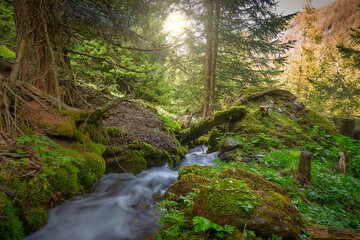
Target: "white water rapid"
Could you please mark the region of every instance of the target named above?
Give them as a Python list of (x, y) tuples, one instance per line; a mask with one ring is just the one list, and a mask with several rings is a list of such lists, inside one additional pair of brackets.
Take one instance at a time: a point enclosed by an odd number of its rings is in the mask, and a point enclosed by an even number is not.
[(217, 153), (209, 154), (205, 154), (207, 147), (201, 146), (190, 150), (188, 155), (172, 170), (168, 166), (152, 168), (147, 170), (136, 176), (131, 174), (123, 173), (118, 174), (112, 173), (104, 176), (99, 180), (95, 186), (95, 192), (85, 195), (80, 196), (76, 199), (65, 203), (55, 208), (50, 210), (49, 215), (48, 224), (37, 232), (25, 238), (27, 240), (136, 240), (146, 239), (154, 234), (159, 229), (159, 225), (156, 223), (160, 217), (156, 207), (156, 201), (153, 196), (159, 194), (163, 194), (172, 183), (177, 179), (178, 175), (177, 171), (182, 166), (195, 164), (204, 165), (214, 165), (213, 160), (218, 158)]

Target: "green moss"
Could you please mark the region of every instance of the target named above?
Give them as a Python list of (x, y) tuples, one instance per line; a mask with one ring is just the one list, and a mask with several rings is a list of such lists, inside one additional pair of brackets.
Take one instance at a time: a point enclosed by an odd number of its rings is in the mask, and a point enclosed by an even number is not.
[(182, 131), (179, 136), (180, 142), (186, 144), (196, 139), (205, 134), (209, 131), (214, 127), (221, 124), (234, 121), (241, 119), (246, 115), (246, 111), (245, 107), (241, 106), (235, 106), (226, 110), (217, 112), (215, 114), (212, 118), (202, 120), (189, 128)]
[(53, 192), (56, 193), (56, 192), (60, 194), (61, 196), (65, 198), (69, 198), (73, 196), (77, 193), (78, 193), (81, 188), (79, 185), (78, 180), (78, 169), (74, 166), (71, 164), (67, 164), (69, 165), (64, 165), (51, 170), (51, 174), (49, 173), (48, 181), (51, 186)]
[(262, 200), (262, 204), (254, 211), (253, 216), (254, 219), (259, 219), (263, 224), (249, 226), (254, 230), (260, 235), (270, 237), (269, 230), (275, 234), (280, 236), (293, 238), (299, 235), (303, 226), (300, 214), (295, 208), (292, 204), (291, 200), (287, 197), (274, 191), (270, 191), (266, 193), (266, 196)]
[(208, 142), (208, 152), (213, 152), (218, 150), (219, 146), (218, 146), (220, 141), (225, 137), (223, 136), (226, 131), (222, 127), (216, 126), (210, 132)]
[(170, 151), (162, 150), (161, 150), (147, 143), (143, 142), (139, 140), (135, 140), (129, 145), (129, 149), (136, 150), (138, 150), (144, 159), (146, 159), (147, 163), (147, 167), (157, 166), (161, 166), (165, 163), (169, 163), (169, 166), (174, 166), (187, 152), (187, 148), (177, 143), (178, 144), (177, 148), (169, 150)]
[(171, 130), (167, 132), (172, 133), (173, 133), (180, 130), (181, 129), (181, 125), (178, 121), (172, 120), (171, 120), (165, 116), (161, 115), (160, 117), (159, 115), (160, 120), (165, 124), (168, 130)]
[(192, 174), (203, 177), (207, 178), (211, 178), (218, 174), (217, 173), (215, 169), (210, 166), (191, 165), (183, 167), (179, 171), (179, 179), (181, 179), (188, 174)]
[(259, 203), (259, 195), (250, 188), (242, 181), (232, 178), (225, 178), (221, 179), (215, 179), (204, 189), (199, 194), (195, 199), (194, 212), (202, 214), (202, 213), (206, 212), (211, 215), (213, 219), (216, 218), (215, 222), (223, 222), (222, 218), (229, 218), (234, 217), (238, 218), (249, 217)]
[(233, 178), (238, 179), (243, 181), (252, 189), (256, 191), (260, 189), (268, 191), (274, 191), (278, 192), (282, 194), (286, 194), (286, 191), (282, 188), (266, 180), (260, 176), (238, 168), (227, 168), (229, 169), (225, 169), (216, 177), (219, 178)]
[(136, 174), (146, 170), (147, 166), (147, 162), (145, 158), (144, 159), (143, 154), (141, 151), (135, 150), (127, 150), (123, 152), (118, 156), (114, 158), (106, 159), (107, 165), (107, 172), (130, 172)]
[(24, 181), (21, 177), (17, 175), (13, 175), (8, 183), (9, 189), (11, 189), (17, 197), (19, 199), (26, 205), (31, 206), (42, 206), (40, 205), (46, 206), (50, 203), (52, 195), (51, 187), (50, 186), (46, 179), (47, 176), (43, 175), (32, 179), (28, 181)]
[(59, 136), (73, 137), (74, 133), (76, 129), (75, 121), (71, 118), (70, 117), (66, 117), (61, 123), (57, 125), (54, 131), (49, 132), (50, 135)]
[(23, 231), (23, 227), (21, 222), (19, 219), (16, 209), (13, 204), (6, 196), (3, 192), (0, 192), (0, 239), (5, 240), (22, 240), (24, 236)]
[(72, 148), (77, 151), (82, 152), (90, 152), (95, 153), (101, 156), (105, 151), (106, 150), (106, 146), (102, 144), (96, 143), (91, 140), (89, 136), (84, 135), (81, 131), (77, 130), (74, 132), (74, 136), (77, 141), (79, 141), (79, 143), (75, 144), (72, 145)]
[(79, 180), (80, 184), (86, 187), (90, 186), (92, 184), (96, 181), (102, 176), (105, 171), (105, 167), (106, 167), (104, 159), (99, 155), (95, 153), (85, 152), (83, 152), (82, 155), (85, 161), (77, 165), (79, 172)]
[[(83, 144), (77, 144), (83, 146), (77, 151), (64, 148), (45, 137), (33, 135), (29, 136), (25, 135), (18, 138), (17, 141), (18, 150), (17, 154), (31, 155), (31, 158), (24, 157), (24, 158), (9, 160), (5, 162), (0, 169), (0, 185), (6, 186), (15, 195), (17, 200), (13, 205), (24, 228), (25, 233), (29, 234), (37, 230), (46, 223), (48, 209), (63, 201), (74, 196), (85, 187), (89, 186), (101, 177), (105, 170), (105, 162), (99, 154), (104, 151), (98, 149), (93, 152), (84, 152)], [(88, 145), (103, 146), (94, 144), (88, 136), (81, 135)], [(7, 230), (1, 229), (3, 231), (14, 231), (7, 226)], [(9, 239), (18, 239), (16, 236)], [(0, 195), (0, 206), (2, 201), (3, 202)]]
[(0, 45), (0, 56), (5, 57), (3, 58), (11, 60), (15, 59), (16, 55), (15, 53), (5, 46), (4, 45)]
[(306, 126), (307, 126), (308, 129), (315, 127), (313, 126), (317, 126), (318, 129), (325, 131), (330, 134), (336, 135), (337, 133), (335, 125), (331, 123), (328, 119), (318, 114), (313, 111), (308, 110), (302, 117), (297, 120), (301, 125)]
[[(302, 225), (301, 216), (288, 197), (283, 189), (269, 182), (258, 176), (240, 169), (230, 168), (222, 171), (208, 183), (200, 189), (200, 191), (195, 197), (192, 214), (205, 217), (218, 224), (230, 224), (242, 230), (246, 224), (247, 229), (253, 230), (263, 236), (269, 237), (274, 234), (284, 237), (295, 237), (299, 235)], [(192, 173), (184, 176), (192, 175)]]
[(48, 215), (48, 209), (45, 208), (47, 207), (38, 206), (37, 207), (23, 208), (22, 213), (24, 220), (24, 224), (25, 232), (26, 234), (30, 234), (34, 232), (42, 227), (47, 223)]
[(115, 127), (107, 127), (106, 130), (108, 135), (113, 138), (123, 138), (127, 137), (127, 134), (125, 130), (121, 128)]
[[(75, 122), (79, 122), (82, 118), (82, 117), (84, 114), (84, 112), (71, 110), (59, 110), (57, 111), (60, 115), (65, 116), (70, 118)], [(86, 112), (85, 114), (87, 114)]]
[(177, 181), (169, 188), (164, 196), (165, 200), (166, 199), (177, 201), (180, 200), (181, 196), (185, 196), (194, 191), (197, 189), (201, 189), (203, 188), (210, 183), (210, 179), (191, 173), (189, 173), (185, 175), (184, 174), (182, 178)]
[(85, 135), (90, 138), (93, 142), (106, 145), (109, 143), (109, 137), (106, 128), (101, 124), (103, 123), (94, 123), (90, 124), (86, 123), (82, 123), (78, 125), (78, 129)]

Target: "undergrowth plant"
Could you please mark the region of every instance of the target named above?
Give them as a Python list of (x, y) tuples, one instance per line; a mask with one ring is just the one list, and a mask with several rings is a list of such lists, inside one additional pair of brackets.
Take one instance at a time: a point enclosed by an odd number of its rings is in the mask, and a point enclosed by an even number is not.
[[(314, 223), (332, 227), (360, 229), (360, 181), (358, 173), (359, 169), (354, 167), (360, 164), (359, 145), (358, 141), (342, 136), (333, 136), (322, 133), (318, 135), (319, 141), (318, 145), (307, 145), (308, 149), (314, 153), (312, 164), (311, 181), (309, 185), (302, 187), (296, 179), (299, 156), (299, 151), (289, 150), (278, 150), (270, 152), (264, 157), (256, 161), (247, 164), (243, 163), (223, 163), (218, 161), (220, 167), (239, 167), (262, 176), (266, 179), (284, 188), (292, 199), (294, 204), (302, 214), (303, 218), (311, 224)], [(338, 151), (342, 151), (346, 152), (348, 164), (346, 174), (338, 173), (337, 166)]]

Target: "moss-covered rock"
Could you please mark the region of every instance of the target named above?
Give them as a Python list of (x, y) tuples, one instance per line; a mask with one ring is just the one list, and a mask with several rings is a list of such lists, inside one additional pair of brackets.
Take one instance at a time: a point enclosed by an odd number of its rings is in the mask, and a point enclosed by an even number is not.
[[(302, 104), (297, 101), (295, 96), (288, 91), (273, 89), (271, 90), (264, 90), (257, 93), (248, 94), (238, 104), (242, 104), (247, 111), (246, 115), (240, 119), (234, 120), (228, 120), (216, 125), (212, 129), (209, 136), (209, 151), (217, 151), (226, 152), (224, 145), (226, 139), (230, 138), (242, 143), (241, 152), (243, 156), (258, 152), (263, 153), (276, 149), (291, 148), (298, 148), (310, 143), (316, 143), (314, 136), (315, 131), (320, 132), (324, 131), (330, 134), (336, 134), (336, 130), (333, 124), (326, 118), (314, 112), (309, 110)], [(234, 159), (239, 159), (238, 156), (233, 154)], [(226, 160), (231, 160), (229, 156)]]
[[(176, 131), (179, 127), (178, 123), (160, 115), (157, 111), (154, 111), (143, 104), (136, 102), (122, 102), (114, 108), (110, 110), (109, 117), (105, 120), (105, 124), (110, 140), (104, 156), (110, 164), (108, 168), (111, 171), (125, 171), (116, 162), (126, 163), (127, 169), (133, 172), (138, 172), (142, 169), (154, 166), (160, 166), (166, 164), (173, 166), (187, 153), (186, 147), (182, 146), (175, 137), (173, 131)], [(130, 163), (136, 164), (131, 168)], [(128, 158), (126, 161), (125, 156)]]
[(183, 175), (183, 177), (174, 183), (167, 191), (163, 197), (164, 199), (175, 200), (173, 201), (178, 201), (181, 196), (185, 196), (192, 192), (196, 190), (202, 189), (205, 186), (210, 183), (210, 179), (191, 173), (187, 173), (189, 174)]
[[(25, 135), (17, 138), (17, 145), (10, 147), (10, 150), (14, 152), (15, 159), (9, 157), (3, 162), (0, 171), (0, 185), (5, 187), (17, 200), (14, 202), (4, 199), (0, 195), (0, 203), (11, 206), (15, 210), (8, 213), (11, 218), (7, 221), (4, 226), (10, 222), (16, 226), (17, 221), (20, 221), (23, 228), (21, 231), (21, 236), (30, 234), (46, 224), (47, 219), (48, 209), (76, 195), (76, 194), (92, 184), (101, 177), (105, 170), (105, 160), (99, 155), (103, 150), (97, 150), (93, 152), (87, 152), (80, 148), (79, 151), (75, 151), (71, 144), (67, 144), (69, 149), (65, 148), (45, 137), (34, 135), (29, 136)], [(9, 231), (9, 236), (15, 236), (9, 239), (20, 239), (11, 232), (15, 229), (7, 227), (7, 230), (2, 229), (2, 231)], [(8, 238), (1, 236), (1, 239), (8, 239)]]
[(145, 158), (143, 157), (143, 153), (137, 150), (127, 150), (122, 152), (122, 154), (117, 156), (118, 157), (110, 158), (106, 159), (106, 170), (108, 173), (111, 172), (130, 172), (136, 174), (137, 174), (147, 169), (147, 162)]
[(89, 152), (83, 152), (81, 154), (84, 160), (81, 164), (81, 161), (80, 164), (76, 164), (78, 171), (79, 171), (78, 176), (79, 181), (82, 186), (87, 187), (96, 182), (104, 174), (106, 166), (106, 164), (103, 158), (99, 155), (95, 153)]
[(260, 195), (247, 186), (247, 184), (242, 181), (232, 178), (223, 178), (219, 179), (215, 178), (197, 195), (194, 203), (193, 212), (196, 215), (204, 216), (209, 219), (219, 224), (225, 224), (225, 223), (236, 226), (236, 223), (250, 217), (255, 208), (260, 204)]
[(105, 154), (106, 158), (107, 166), (107, 172), (126, 172), (139, 173), (144, 170), (150, 167), (163, 165), (166, 163), (173, 166), (179, 161), (181, 157), (185, 155), (187, 149), (179, 144), (177, 148), (166, 150), (162, 150), (138, 139), (137, 139), (127, 144), (128, 141), (124, 141), (122, 145), (113, 145), (108, 147)]
[(227, 137), (221, 141), (220, 144), (219, 149), (221, 153), (232, 151), (234, 150), (242, 147), (242, 143), (239, 141), (231, 137)]
[(19, 219), (16, 208), (14, 206), (13, 202), (7, 198), (7, 197), (4, 193), (0, 191), (0, 238), (4, 240), (22, 240), (24, 236), (23, 227), (21, 222)]
[(179, 179), (180, 179), (184, 178), (182, 177), (188, 174), (194, 174), (194, 175), (203, 177), (207, 178), (211, 178), (217, 175), (217, 171), (213, 168), (210, 166), (191, 165), (187, 166), (185, 166), (180, 169), (179, 172)]
[(192, 192), (196, 192), (193, 204), (180, 207), (176, 210), (183, 212), (190, 219), (196, 216), (202, 216), (216, 224), (223, 225), (227, 224), (236, 227), (238, 231), (242, 232), (244, 228), (255, 231), (258, 236), (270, 237), (275, 235), (287, 238), (294, 238), (298, 236), (302, 230), (303, 224), (301, 217), (297, 209), (293, 206), (284, 189), (267, 181), (260, 176), (251, 173), (238, 168), (220, 168), (216, 167), (192, 165), (184, 167), (179, 171), (179, 178), (168, 190), (164, 196), (165, 199), (182, 203), (183, 198)]
[(22, 216), (24, 224), (25, 234), (27, 235), (32, 233), (36, 231), (42, 227), (47, 223), (48, 215), (48, 210), (46, 206), (36, 206), (34, 207), (26, 208), (26, 207), (22, 209)]
[(62, 196), (62, 197), (67, 198), (74, 196), (81, 189), (78, 182), (78, 170), (74, 165), (70, 164), (67, 165), (61, 166), (60, 166), (50, 170), (49, 172), (48, 181), (51, 186), (53, 193), (57, 193)]
[(202, 216), (218, 224), (227, 224), (232, 225), (240, 229), (246, 228), (255, 231), (260, 235), (268, 237), (274, 234), (283, 237), (295, 237), (300, 234), (302, 227), (302, 223), (301, 216), (288, 197), (283, 189), (267, 181), (260, 177), (240, 169), (225, 169), (210, 182), (207, 186), (203, 187), (199, 194), (195, 197), (193, 209), (193, 214)]

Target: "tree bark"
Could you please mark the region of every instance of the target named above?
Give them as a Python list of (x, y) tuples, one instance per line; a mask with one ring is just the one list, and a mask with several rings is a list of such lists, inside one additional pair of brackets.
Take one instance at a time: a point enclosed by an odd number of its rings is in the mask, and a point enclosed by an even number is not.
[(63, 0), (13, 0), (14, 6), (17, 37), (17, 57), (10, 77), (10, 81), (21, 81), (30, 83), (46, 93), (51, 95), (60, 100), (62, 96), (61, 85), (72, 80), (72, 76), (70, 66), (70, 62), (66, 59), (65, 50), (64, 30), (58, 19), (59, 11), (59, 7)]
[(206, 41), (205, 64), (204, 92), (204, 96), (203, 117), (207, 118), (213, 115), (214, 110), (216, 87), (216, 74), (218, 46), (219, 32), (220, 6), (220, 0), (207, 0), (205, 1), (207, 16), (205, 26)]

